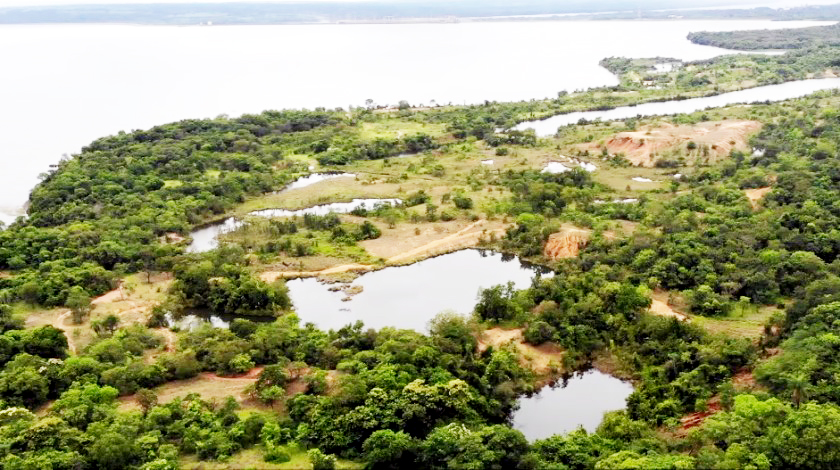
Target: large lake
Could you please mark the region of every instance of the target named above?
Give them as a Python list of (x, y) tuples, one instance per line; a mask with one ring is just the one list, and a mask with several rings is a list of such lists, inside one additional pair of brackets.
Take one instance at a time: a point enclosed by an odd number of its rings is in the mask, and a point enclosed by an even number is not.
[(597, 63), (607, 56), (665, 56), (688, 60), (705, 59), (728, 52), (721, 49), (691, 44), (685, 38), (689, 32), (800, 27), (827, 23), (821, 22), (715, 21), (589, 21), (581, 22), (510, 22), (443, 24), (184, 27), (110, 25), (0, 25), (0, 104), (0, 220), (8, 220), (25, 201), (38, 176), (66, 154), (73, 154), (97, 137), (182, 119), (254, 113), (267, 109), (361, 105), (369, 98), (382, 105), (404, 99), (412, 103), (473, 103), (487, 100), (516, 100), (554, 96), (557, 92), (614, 84), (617, 80)]

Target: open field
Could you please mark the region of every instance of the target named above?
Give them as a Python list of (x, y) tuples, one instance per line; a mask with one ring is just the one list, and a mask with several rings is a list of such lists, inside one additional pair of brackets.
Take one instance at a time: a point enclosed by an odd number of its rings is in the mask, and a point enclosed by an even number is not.
[(523, 366), (532, 369), (538, 376), (554, 376), (562, 371), (562, 359), (564, 354), (563, 350), (551, 343), (547, 343), (537, 346), (525, 342), (522, 329), (505, 329), (497, 327), (483, 331), (478, 338), (478, 345), (479, 351), (483, 351), (490, 347), (498, 348), (508, 344), (513, 344)]
[[(304, 450), (296, 446), (287, 446), (286, 451), (292, 459), (288, 462), (278, 464), (266, 462), (262, 459), (262, 454), (259, 448), (245, 449), (223, 462), (205, 461), (200, 461), (194, 456), (185, 456), (179, 462), (180, 467), (186, 470), (239, 470), (249, 468), (271, 470), (305, 470), (313, 468)], [(336, 469), (363, 469), (363, 464), (340, 459), (336, 463)]]
[[(251, 399), (245, 393), (246, 388), (255, 383), (262, 369), (258, 368), (242, 376), (222, 377), (208, 372), (204, 372), (195, 377), (188, 379), (172, 381), (155, 388), (159, 403), (168, 403), (179, 397), (183, 397), (191, 393), (198, 393), (204, 400), (221, 402), (231, 395), (244, 407), (250, 409), (270, 410), (271, 408)], [(140, 409), (134, 395), (120, 397), (120, 408), (125, 410), (130, 409)]]
[(691, 317), (691, 321), (712, 333), (718, 333), (733, 337), (748, 338), (759, 338), (764, 332), (764, 327), (767, 321), (774, 313), (778, 312), (777, 307), (766, 307), (754, 308), (750, 307), (744, 312), (735, 312), (726, 317), (706, 317), (694, 315)]

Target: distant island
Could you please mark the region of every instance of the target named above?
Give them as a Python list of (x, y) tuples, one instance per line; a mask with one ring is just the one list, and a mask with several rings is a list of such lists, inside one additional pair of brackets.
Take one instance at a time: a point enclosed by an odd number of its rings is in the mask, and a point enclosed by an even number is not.
[(225, 3), (34, 6), (0, 8), (0, 24), (118, 23), (176, 25), (318, 24), (353, 23), (412, 23), (482, 21), (513, 21), (620, 19), (760, 19), (787, 20), (817, 19), (828, 20), (840, 19), (840, 5), (808, 6), (787, 9), (762, 7), (738, 9), (724, 9), (720, 3), (703, 0), (680, 2), (680, 9), (674, 9), (674, 3), (657, 0), (636, 1), (618, 0), (551, 2), (544, 0), (528, 0), (514, 3), (497, 0), (470, 2), (413, 1), (400, 3), (371, 2)]

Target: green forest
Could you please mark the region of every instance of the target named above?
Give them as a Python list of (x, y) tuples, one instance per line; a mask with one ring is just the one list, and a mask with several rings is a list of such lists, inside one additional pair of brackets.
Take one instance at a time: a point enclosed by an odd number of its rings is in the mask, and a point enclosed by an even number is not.
[[(605, 58), (602, 63), (621, 84), (542, 100), (457, 106), (291, 110), (178, 122), (98, 139), (45, 174), (31, 193), (27, 215), (0, 231), (0, 466), (10, 469), (342, 468), (519, 469), (832, 469), (840, 462), (840, 89), (776, 103), (762, 102), (663, 117), (639, 117), (616, 122), (580, 121), (545, 138), (515, 125), (558, 114), (701, 96), (840, 73), (840, 49), (830, 38), (836, 27), (779, 32), (699, 33), (694, 42), (744, 49), (791, 48), (785, 55), (731, 55), (694, 63), (660, 58)], [(297, 314), (286, 279), (313, 276), (339, 288), (363, 273), (407, 264), (467, 247), (479, 247), (535, 263), (554, 275), (536, 276), (526, 289), (501, 284), (481, 290), (469, 315), (437, 312), (425, 332), (393, 328), (372, 329), (350, 318), (345, 327), (323, 331)], [(607, 412), (595, 431), (581, 429), (531, 441), (511, 424), (520, 398), (592, 368), (634, 384), (624, 410)], [(252, 213), (264, 209), (297, 209), (362, 198), (397, 198), (403, 202), (338, 214), (267, 218)], [(209, 250), (191, 250), (191, 233), (232, 216), (243, 222)], [(345, 172), (354, 176), (283, 191), (291, 182), (316, 172)], [(187, 327), (173, 320), (193, 314), (231, 318), (223, 328), (204, 321)], [(559, 174), (542, 171), (547, 162), (569, 165)], [(676, 64), (664, 73), (653, 66), (664, 61)], [(487, 340), (501, 331), (510, 340)]]

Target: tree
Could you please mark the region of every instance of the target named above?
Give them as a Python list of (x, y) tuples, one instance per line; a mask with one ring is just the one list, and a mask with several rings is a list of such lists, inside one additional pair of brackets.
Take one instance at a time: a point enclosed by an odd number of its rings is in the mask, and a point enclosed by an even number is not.
[(481, 290), (479, 294), (479, 301), (475, 308), (475, 311), (479, 318), (486, 321), (503, 321), (513, 319), (520, 312), (513, 298), (515, 291), (513, 283), (509, 283), (505, 286), (499, 285), (486, 289)]
[(148, 413), (150, 409), (157, 405), (158, 401), (158, 397), (156, 392), (152, 390), (145, 388), (140, 388), (136, 393), (136, 398), (138, 403), (143, 411), (144, 415)]
[(67, 307), (71, 309), (73, 321), (76, 324), (81, 324), (86, 316), (88, 315), (91, 309), (91, 298), (85, 289), (79, 286), (73, 286), (69, 291), (66, 302)]
[(417, 445), (409, 435), (401, 431), (381, 430), (375, 432), (363, 443), (363, 449), (365, 458), (368, 464), (371, 469), (392, 469), (396, 470), (413, 467), (416, 456), (416, 449)]

